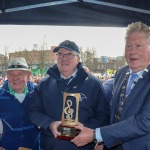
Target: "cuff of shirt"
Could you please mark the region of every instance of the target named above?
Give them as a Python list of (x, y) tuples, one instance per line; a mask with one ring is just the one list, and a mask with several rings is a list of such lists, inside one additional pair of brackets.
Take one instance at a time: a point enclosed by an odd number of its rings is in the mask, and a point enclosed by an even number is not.
[(103, 142), (102, 136), (101, 135), (100, 128), (96, 128), (95, 131), (97, 143), (98, 142), (100, 143)]

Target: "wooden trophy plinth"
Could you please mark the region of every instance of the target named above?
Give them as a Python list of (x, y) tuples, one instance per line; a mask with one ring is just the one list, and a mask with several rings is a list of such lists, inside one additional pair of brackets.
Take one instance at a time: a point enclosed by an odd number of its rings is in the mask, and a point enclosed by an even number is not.
[(23, 147), (19, 147), (18, 150), (31, 150), (31, 149)]
[(61, 135), (56, 137), (59, 139), (68, 140), (72, 140), (73, 138), (79, 134), (80, 130), (76, 129), (73, 127), (67, 126), (63, 126), (61, 125), (58, 129), (58, 130), (61, 134)]
[(56, 137), (59, 139), (66, 140), (71, 140), (76, 136), (79, 134), (80, 130), (79, 130), (73, 127), (76, 126), (78, 123), (78, 112), (79, 104), (80, 94), (78, 93), (66, 93), (65, 91), (63, 99), (63, 104), (62, 119), (61, 118), (62, 123), (59, 127), (58, 130), (61, 134), (61, 135)]

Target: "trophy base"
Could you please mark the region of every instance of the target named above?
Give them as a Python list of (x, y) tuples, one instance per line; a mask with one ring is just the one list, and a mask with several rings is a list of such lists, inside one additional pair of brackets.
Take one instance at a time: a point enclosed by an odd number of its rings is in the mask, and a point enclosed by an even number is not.
[(31, 149), (23, 147), (19, 147), (18, 150), (31, 150)]
[(67, 126), (63, 126), (61, 125), (58, 129), (58, 131), (62, 134), (56, 137), (59, 139), (66, 140), (71, 140), (76, 136), (79, 134), (80, 130), (76, 129), (73, 127)]

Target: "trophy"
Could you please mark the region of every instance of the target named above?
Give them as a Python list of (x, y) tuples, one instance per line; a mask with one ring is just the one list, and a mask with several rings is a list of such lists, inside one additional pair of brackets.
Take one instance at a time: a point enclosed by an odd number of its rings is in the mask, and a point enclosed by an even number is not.
[(69, 140), (73, 139), (77, 134), (78, 136), (78, 134), (80, 130), (74, 128), (78, 123), (78, 112), (79, 104), (80, 94), (78, 93), (68, 93), (64, 92), (63, 99), (63, 104), (62, 119), (61, 118), (62, 124), (59, 126), (58, 131), (62, 134), (56, 137), (59, 139), (68, 140)]

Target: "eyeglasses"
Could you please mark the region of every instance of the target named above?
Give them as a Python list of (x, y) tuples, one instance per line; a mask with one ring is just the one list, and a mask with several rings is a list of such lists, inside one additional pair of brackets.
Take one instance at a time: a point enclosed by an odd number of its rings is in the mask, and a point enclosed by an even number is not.
[(14, 78), (18, 78), (21, 79), (25, 77), (26, 75), (25, 71), (24, 73), (13, 74), (15, 73), (8, 72), (7, 74), (8, 78), (12, 78), (10, 79)]
[(78, 55), (71, 53), (64, 54), (62, 53), (57, 53), (56, 56), (57, 54), (57, 58), (61, 59), (65, 57), (64, 56), (68, 59), (73, 59), (75, 57), (73, 56), (78, 56)]

